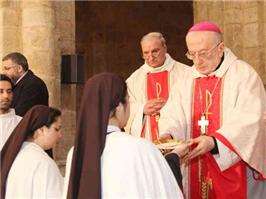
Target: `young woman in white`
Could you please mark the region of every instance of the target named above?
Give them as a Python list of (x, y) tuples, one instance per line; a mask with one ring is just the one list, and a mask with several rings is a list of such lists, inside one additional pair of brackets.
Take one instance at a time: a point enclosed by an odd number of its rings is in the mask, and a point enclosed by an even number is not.
[(63, 186), (63, 179), (56, 164), (53, 159), (50, 158), (44, 150), (52, 149), (62, 136), (61, 131), (61, 113), (59, 110), (45, 106), (39, 105), (30, 109), (12, 133), (7, 142), (4, 146), (1, 152), (1, 198), (10, 199), (18, 198), (37, 199), (54, 199), (61, 198)]
[(121, 78), (116, 75), (109, 73), (104, 73), (95, 76), (88, 80), (85, 86), (81, 106), (76, 137), (75, 144), (68, 154), (65, 181), (64, 195), (63, 198), (74, 199), (96, 198), (119, 199), (136, 198), (140, 199), (145, 198), (165, 198), (183, 198), (182, 193), (166, 161), (158, 149), (151, 143), (144, 139), (134, 137), (126, 133), (121, 130), (126, 124), (129, 114), (129, 109), (126, 84)]

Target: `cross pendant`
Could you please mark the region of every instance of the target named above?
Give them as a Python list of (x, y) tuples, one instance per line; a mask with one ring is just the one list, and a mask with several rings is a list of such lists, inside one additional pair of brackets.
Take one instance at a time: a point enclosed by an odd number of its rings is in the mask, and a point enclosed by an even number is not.
[(201, 118), (198, 122), (198, 124), (200, 127), (201, 134), (203, 135), (207, 133), (206, 130), (207, 132), (207, 127), (209, 124), (209, 122), (206, 118), (204, 114), (202, 114)]

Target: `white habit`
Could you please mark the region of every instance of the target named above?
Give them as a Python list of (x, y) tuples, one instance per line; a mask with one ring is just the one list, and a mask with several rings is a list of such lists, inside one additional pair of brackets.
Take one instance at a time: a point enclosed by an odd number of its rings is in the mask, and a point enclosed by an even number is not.
[[(221, 125), (216, 133), (221, 135), (234, 147), (235, 153), (225, 146), (222, 142), (217, 139), (219, 154), (214, 156), (219, 167), (223, 171), (235, 164), (235, 163), (241, 159), (248, 165), (266, 176), (266, 131), (263, 120), (263, 113), (266, 109), (266, 96), (262, 81), (252, 67), (243, 61), (239, 60), (228, 48), (225, 48), (224, 55), (224, 59), (219, 69), (210, 74), (219, 77), (223, 77), (221, 101)], [(191, 133), (192, 122), (191, 120), (192, 116), (193, 96), (192, 98), (194, 79), (196, 78), (205, 76), (197, 72), (193, 66), (191, 70), (182, 79), (182, 86), (178, 85), (177, 87), (171, 95), (172, 99), (171, 102), (166, 104), (164, 111), (161, 112), (161, 122), (167, 121), (170, 126), (176, 126), (175, 124), (180, 122), (179, 117), (183, 118), (182, 114), (185, 114), (188, 129), (179, 129), (178, 132), (183, 134), (182, 136), (189, 140)], [(183, 172), (184, 189), (188, 188), (187, 179), (187, 172)], [(265, 183), (261, 181), (261, 187), (264, 187), (264, 192), (266, 194)], [(180, 105), (184, 111), (180, 113)], [(171, 103), (175, 100), (175, 104)], [(178, 91), (180, 94), (176, 94)], [(259, 191), (263, 191), (263, 188)]]
[[(173, 85), (175, 84), (179, 84), (178, 81), (182, 78), (184, 71), (188, 66), (185, 65), (172, 59), (169, 54), (166, 54), (166, 59), (164, 63), (161, 67), (155, 68), (151, 67), (145, 63), (130, 76), (127, 80), (128, 91), (129, 95), (130, 109), (130, 115), (126, 128), (125, 126), (126, 131), (135, 136), (140, 137), (142, 129), (144, 123), (143, 118), (144, 120), (143, 113), (144, 106), (147, 101), (147, 73), (153, 73), (165, 71), (169, 71), (169, 77), (168, 81), (169, 89), (169, 96)], [(150, 139), (150, 130), (149, 123), (146, 123), (145, 134), (145, 138)], [(165, 126), (169, 126), (165, 123), (158, 126), (159, 130), (159, 133), (165, 131)]]
[(44, 199), (56, 199), (61, 198), (62, 194), (63, 186), (63, 179), (58, 168), (56, 164), (46, 153), (41, 147), (36, 144), (32, 142), (24, 142), (20, 150), (13, 163), (7, 178), (6, 191), (5, 199)]
[[(112, 126), (108, 126), (108, 132), (113, 132), (106, 136), (106, 141), (104, 150), (101, 159), (102, 192), (102, 199), (152, 199), (172, 199), (174, 198), (179, 199), (184, 198), (181, 191), (168, 164), (158, 149), (150, 142), (140, 138), (136, 138), (120, 131), (119, 127)], [(68, 154), (66, 170), (64, 194), (64, 198), (66, 198), (71, 162), (72, 162), (73, 146)]]
[(0, 149), (1, 151), (5, 143), (11, 134), (14, 129), (18, 124), (22, 118), (22, 117), (19, 116), (15, 114), (15, 110), (13, 109), (9, 109), (9, 112), (4, 114), (1, 114), (0, 117)]

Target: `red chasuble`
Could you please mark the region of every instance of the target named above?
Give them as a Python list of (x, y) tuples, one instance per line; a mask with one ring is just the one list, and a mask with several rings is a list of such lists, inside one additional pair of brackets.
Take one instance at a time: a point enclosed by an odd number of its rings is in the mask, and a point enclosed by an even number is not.
[[(190, 186), (190, 198), (193, 199), (209, 198), (224, 199), (232, 198), (243, 199), (247, 198), (247, 193), (246, 170), (245, 165), (242, 161), (237, 163), (223, 172), (220, 170), (212, 154), (210, 152), (200, 157), (194, 158), (191, 162), (189, 170)], [(194, 83), (192, 127), (191, 137), (195, 138), (201, 135), (200, 127), (197, 122), (201, 119), (202, 114), (204, 114), (209, 122), (206, 133), (207, 135), (218, 134), (215, 130), (219, 129), (222, 121), (222, 79), (214, 76), (210, 76), (212, 77), (197, 78)], [(224, 141), (216, 137), (228, 147), (232, 150), (232, 146), (227, 145)]]
[[(168, 79), (168, 71), (161, 71), (163, 72), (152, 73), (148, 73), (147, 76), (147, 99), (149, 100), (158, 98), (162, 98), (166, 100), (168, 99), (169, 92)], [(158, 139), (159, 134), (158, 129), (158, 125), (159, 115), (155, 115), (153, 116), (149, 116), (147, 120), (145, 121), (150, 123), (150, 128), (151, 140), (153, 141)], [(144, 126), (142, 130), (141, 137), (145, 137), (145, 123)]]

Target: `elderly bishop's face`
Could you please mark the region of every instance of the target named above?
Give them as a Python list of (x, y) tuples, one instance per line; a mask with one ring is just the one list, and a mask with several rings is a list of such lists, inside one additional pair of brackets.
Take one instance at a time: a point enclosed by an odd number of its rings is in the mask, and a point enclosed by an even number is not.
[(220, 41), (218, 36), (217, 33), (208, 31), (195, 31), (193, 32), (189, 32), (186, 37), (186, 41), (188, 50), (187, 56), (192, 60), (197, 71), (198, 71), (202, 74), (207, 75), (211, 73), (216, 69), (220, 62), (223, 55), (224, 46), (223, 42)]
[(156, 38), (149, 38), (151, 39), (144, 40), (141, 44), (143, 58), (148, 65), (154, 68), (162, 66), (164, 64), (166, 57), (167, 48), (162, 43), (160, 39)]

